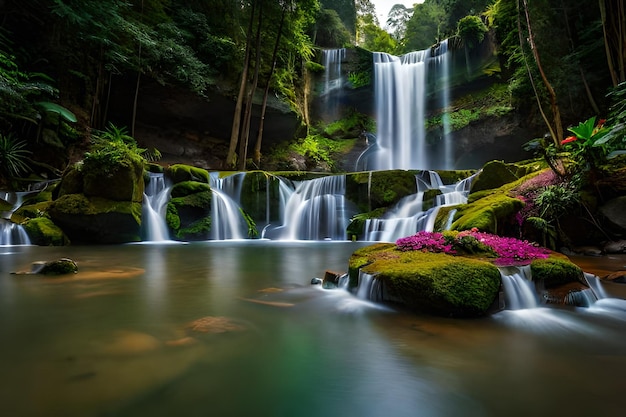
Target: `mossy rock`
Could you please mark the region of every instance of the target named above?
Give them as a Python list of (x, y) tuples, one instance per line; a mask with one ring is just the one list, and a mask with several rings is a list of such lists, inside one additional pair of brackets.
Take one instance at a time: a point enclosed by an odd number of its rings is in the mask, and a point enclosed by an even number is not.
[(69, 194), (61, 197), (53, 202), (49, 209), (48, 213), (53, 222), (61, 228), (73, 242), (96, 243), (122, 243), (140, 241), (140, 235), (142, 207), (141, 203), (126, 201), (116, 201), (95, 197), (89, 198), (82, 194)]
[(347, 175), (346, 188), (346, 198), (356, 204), (361, 210), (366, 211), (372, 210), (383, 207), (390, 207), (396, 204), (399, 200), (408, 195), (417, 193), (417, 186), (416, 175), (418, 171), (391, 170), (389, 171), (381, 171), (354, 173)]
[(517, 170), (517, 166), (512, 166), (501, 161), (491, 161), (485, 164), (480, 172), (472, 182), (471, 191), (472, 193), (483, 190), (495, 189), (500, 187), (505, 184), (515, 181), (519, 178), (516, 174)]
[(209, 174), (206, 170), (192, 166), (183, 164), (174, 164), (165, 169), (164, 174), (171, 180), (173, 184), (175, 184), (186, 181), (193, 181), (205, 183), (209, 184)]
[(36, 218), (32, 218), (22, 224), (32, 244), (42, 246), (62, 246), (67, 245), (71, 242), (64, 233), (62, 229), (57, 226), (52, 220), (46, 217), (38, 217)]
[(410, 309), (448, 317), (477, 317), (487, 314), (498, 295), (501, 282), (499, 269), (489, 262), (439, 253), (432, 253), (417, 251), (400, 251), (392, 244), (377, 244), (355, 251), (349, 262), (351, 281), (355, 273), (359, 268), (364, 272), (375, 276), (381, 282), (386, 299), (399, 301)]
[(435, 204), (435, 203), (437, 196), (442, 195), (442, 191), (439, 189), (431, 189), (424, 192), (422, 210), (426, 211), (436, 205)]
[(9, 212), (10, 211), (13, 209), (13, 205), (5, 200), (4, 199), (0, 199), (0, 212), (5, 211)]
[(454, 230), (467, 230), (476, 228), (483, 232), (495, 234), (506, 224), (511, 222), (517, 212), (523, 208), (524, 204), (520, 199), (510, 197), (506, 194), (492, 193), (471, 203), (455, 206), (457, 210), (451, 228)]
[(83, 193), (88, 197), (97, 197), (117, 201), (125, 201), (142, 202), (145, 187), (144, 178), (144, 166), (142, 161), (133, 159), (127, 158), (110, 165), (106, 171), (99, 169), (90, 169), (89, 164), (84, 164), (82, 169), (83, 177)]
[(543, 281), (545, 288), (554, 288), (569, 283), (576, 282), (586, 284), (583, 271), (580, 267), (571, 262), (568, 258), (563, 255), (553, 254), (549, 258), (543, 259), (536, 259), (531, 264), (531, 272), (533, 281)]
[(438, 174), (443, 184), (454, 184), (462, 180), (467, 178), (476, 173), (476, 170), (436, 170), (435, 172)]
[(199, 182), (195, 181), (184, 181), (175, 184), (171, 190), (171, 197), (174, 198), (183, 197), (198, 193), (205, 192), (210, 192), (211, 190), (210, 186), (206, 183)]
[(164, 171), (164, 167), (160, 165), (153, 163), (146, 163), (145, 165), (145, 169), (147, 172), (154, 173), (163, 173)]
[(15, 211), (12, 215), (11, 219), (15, 222), (20, 223), (28, 219), (32, 219), (40, 217), (45, 213), (46, 213), (53, 202), (51, 201), (45, 201), (39, 202), (33, 204), (23, 205)]
[(280, 211), (279, 207), (280, 201), (280, 179), (275, 175), (262, 171), (254, 171), (246, 174), (242, 184), (240, 200), (240, 204), (242, 208), (255, 222), (264, 223), (268, 221), (267, 216), (267, 211), (269, 208), (269, 222), (277, 222), (280, 218)]
[(366, 221), (369, 219), (374, 219), (382, 217), (386, 211), (386, 208), (381, 208), (365, 213), (360, 213), (352, 217), (347, 227), (347, 234), (348, 238), (354, 240), (358, 240), (362, 238), (365, 231), (364, 229)]
[(53, 195), (53, 199), (56, 199), (64, 195), (71, 194), (78, 194), (83, 192), (83, 182), (84, 180), (82, 171), (80, 170), (81, 164), (74, 164), (66, 169), (64, 174), (58, 187), (54, 190)]
[(204, 240), (208, 239), (211, 225), (211, 203), (213, 196), (211, 190), (207, 190), (189, 195), (171, 198), (167, 205), (166, 216), (166, 222), (172, 233), (179, 240)]
[(42, 264), (36, 266), (33, 271), (35, 273), (48, 276), (57, 276), (61, 275), (74, 274), (78, 272), (78, 268), (76, 262), (68, 258), (62, 258), (60, 259), (46, 262)]

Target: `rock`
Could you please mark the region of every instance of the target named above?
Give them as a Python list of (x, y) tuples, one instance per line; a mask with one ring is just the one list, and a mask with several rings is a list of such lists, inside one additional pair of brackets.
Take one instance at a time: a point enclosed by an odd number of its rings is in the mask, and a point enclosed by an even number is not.
[(323, 284), (323, 280), (319, 278), (315, 277), (317, 278), (312, 278), (310, 283), (312, 284), (310, 285), (319, 285)]
[(32, 273), (44, 275), (53, 276), (69, 274), (73, 274), (78, 272), (78, 268), (76, 262), (68, 258), (60, 258), (60, 259), (52, 261), (41, 263), (34, 263), (32, 266)]
[(432, 253), (417, 251), (397, 251), (394, 244), (381, 243), (359, 249), (350, 257), (350, 284), (354, 287), (358, 278), (359, 269), (380, 281), (382, 301), (396, 301), (412, 309), (442, 316), (473, 317), (485, 315), (497, 300), (501, 282), (499, 269), (489, 262), (439, 253)]
[(493, 160), (485, 164), (480, 172), (476, 177), (472, 183), (471, 192), (475, 192), (485, 190), (498, 188), (505, 184), (516, 181), (518, 178), (512, 167), (502, 161)]
[(612, 228), (616, 228), (620, 231), (625, 232), (626, 230), (626, 196), (621, 196), (610, 200), (601, 207), (600, 207), (599, 211), (605, 218), (609, 224)]
[(573, 248), (574, 253), (582, 254), (588, 256), (599, 256), (603, 255), (602, 249), (599, 248), (594, 246), (580, 246), (578, 247)]
[(188, 323), (185, 327), (185, 329), (193, 333), (208, 333), (215, 334), (231, 332), (237, 332), (247, 330), (247, 327), (229, 318), (221, 316), (206, 316)]
[(30, 219), (23, 224), (23, 226), (27, 233), (32, 244), (43, 246), (61, 246), (69, 244), (69, 241), (61, 229), (56, 225), (48, 217), (38, 217)]
[(605, 277), (601, 278), (606, 281), (610, 281), (616, 283), (626, 283), (626, 271), (622, 270), (621, 271), (617, 271), (610, 274)]
[(606, 243), (603, 248), (604, 252), (608, 254), (611, 254), (626, 253), (626, 240), (620, 240), (618, 241), (614, 241)]
[(323, 281), (323, 285), (328, 283), (333, 284), (334, 286), (338, 286), (339, 280), (345, 273), (341, 272), (337, 272), (326, 270), (324, 276)]

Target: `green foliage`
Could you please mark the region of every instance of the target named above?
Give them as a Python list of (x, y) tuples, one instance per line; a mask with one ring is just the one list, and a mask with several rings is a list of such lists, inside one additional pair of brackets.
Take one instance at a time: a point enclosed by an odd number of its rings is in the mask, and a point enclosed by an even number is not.
[(361, 30), (360, 37), (360, 46), (371, 51), (385, 52), (390, 53), (397, 53), (398, 47), (397, 41), (387, 32), (381, 28), (370, 19), (370, 21), (366, 21)]
[(444, 29), (446, 17), (444, 8), (437, 2), (426, 2), (414, 5), (414, 11), (411, 17), (406, 24), (403, 52), (409, 52), (415, 50), (422, 50), (427, 48), (445, 38), (444, 33)]
[(331, 123), (324, 128), (324, 134), (331, 137), (342, 137), (346, 138), (350, 137), (354, 138), (359, 136), (364, 131), (370, 132), (375, 130), (375, 123), (373, 119), (367, 115), (359, 112), (352, 108), (346, 111), (346, 115), (341, 119)]
[(341, 47), (349, 43), (351, 39), (350, 31), (346, 27), (335, 10), (329, 9), (322, 9), (317, 17), (316, 26), (317, 32), (316, 43), (323, 47), (336, 48)]
[(474, 48), (483, 41), (485, 35), (489, 30), (478, 16), (469, 15), (460, 19), (457, 25), (457, 34), (469, 48)]
[(17, 139), (11, 134), (6, 135), (0, 134), (0, 175), (8, 177), (15, 177), (29, 170), (28, 162), (30, 161), (30, 156), (31, 152), (26, 149), (26, 142)]
[(84, 164), (83, 168), (93, 175), (100, 175), (108, 176), (117, 171), (120, 165), (125, 165), (129, 163), (138, 163), (142, 164), (146, 162), (142, 155), (146, 150), (138, 148), (134, 138), (128, 135), (125, 127), (119, 128), (110, 123), (106, 131), (96, 131), (93, 136), (91, 151), (85, 153)]
[(348, 80), (353, 88), (357, 88), (367, 86), (371, 84), (371, 72), (349, 72), (348, 76)]
[(551, 185), (544, 188), (538, 195), (535, 200), (535, 203), (538, 207), (542, 218), (551, 219), (557, 219), (567, 213), (577, 202), (579, 198), (577, 192), (571, 187), (564, 185)]

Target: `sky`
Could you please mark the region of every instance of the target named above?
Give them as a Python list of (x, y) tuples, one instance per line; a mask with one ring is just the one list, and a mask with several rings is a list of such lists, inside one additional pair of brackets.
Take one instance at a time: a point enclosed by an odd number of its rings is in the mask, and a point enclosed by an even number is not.
[(371, 3), (375, 6), (376, 10), (376, 15), (378, 19), (381, 26), (384, 27), (386, 23), (388, 14), (392, 7), (396, 4), (403, 4), (405, 7), (410, 8), (412, 7), (414, 3), (421, 3), (425, 0), (371, 0)]

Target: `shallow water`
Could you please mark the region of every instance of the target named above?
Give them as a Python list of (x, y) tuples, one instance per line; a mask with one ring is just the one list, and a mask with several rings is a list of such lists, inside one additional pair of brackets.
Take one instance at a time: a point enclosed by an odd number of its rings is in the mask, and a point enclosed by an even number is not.
[[(622, 381), (626, 367), (626, 301), (615, 298), (604, 299), (587, 309), (542, 308), (501, 312), (489, 318), (470, 320), (442, 319), (411, 314), (363, 301), (339, 290), (325, 290), (308, 284), (313, 277), (322, 277), (325, 270), (345, 271), (350, 253), (366, 243), (318, 242), (225, 241), (186, 244), (54, 247), (0, 247), (0, 416), (133, 416), (316, 416), (619, 416), (624, 410)], [(12, 275), (8, 272), (28, 270), (33, 261), (55, 259), (66, 255), (77, 261), (80, 273), (67, 278), (46, 278), (30, 275)]]

